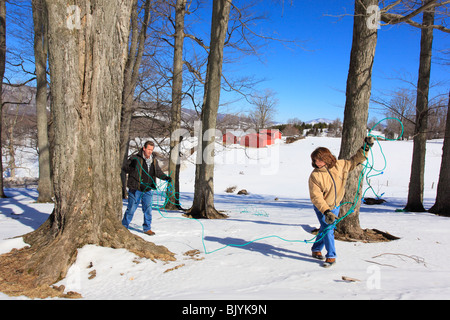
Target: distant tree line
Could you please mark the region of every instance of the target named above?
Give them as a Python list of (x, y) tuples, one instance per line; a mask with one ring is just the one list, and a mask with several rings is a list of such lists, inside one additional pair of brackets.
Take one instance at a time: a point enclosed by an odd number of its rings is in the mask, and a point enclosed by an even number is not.
[(290, 119), (287, 124), (282, 124), (273, 126), (270, 128), (277, 129), (282, 132), (284, 136), (296, 136), (300, 135), (309, 136), (317, 136), (322, 135), (325, 131), (327, 134), (327, 136), (340, 137), (342, 130), (342, 123), (340, 119), (337, 119), (330, 123), (324, 122), (310, 123), (306, 123), (301, 121), (297, 119)]

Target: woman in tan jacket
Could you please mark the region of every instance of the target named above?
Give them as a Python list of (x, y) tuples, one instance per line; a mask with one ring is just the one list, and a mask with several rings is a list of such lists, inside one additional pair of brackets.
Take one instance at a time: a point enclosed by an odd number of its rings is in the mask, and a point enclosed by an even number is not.
[(319, 147), (311, 153), (312, 165), (314, 169), (309, 178), (309, 185), (310, 197), (320, 224), (320, 227), (316, 242), (312, 245), (312, 257), (322, 260), (324, 259), (320, 251), (325, 247), (327, 251), (326, 260), (322, 266), (328, 267), (336, 263), (336, 254), (334, 238), (334, 226), (330, 226), (339, 214), (339, 206), (345, 194), (345, 187), (349, 172), (353, 170), (358, 165), (363, 163), (366, 159), (365, 155), (374, 142), (374, 137), (366, 137), (363, 147), (349, 160), (337, 160), (328, 149), (324, 147)]

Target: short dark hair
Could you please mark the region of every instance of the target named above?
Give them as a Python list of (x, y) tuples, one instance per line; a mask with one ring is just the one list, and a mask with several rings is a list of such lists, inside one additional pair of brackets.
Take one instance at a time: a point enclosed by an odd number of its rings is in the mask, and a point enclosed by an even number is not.
[(146, 141), (148, 142), (145, 142), (144, 146), (145, 150), (149, 145), (154, 147), (155, 146), (154, 142), (150, 141)]

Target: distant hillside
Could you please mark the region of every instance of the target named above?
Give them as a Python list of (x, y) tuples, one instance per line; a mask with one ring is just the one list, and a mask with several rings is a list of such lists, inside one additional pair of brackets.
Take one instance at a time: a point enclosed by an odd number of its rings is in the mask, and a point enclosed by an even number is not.
[[(3, 102), (10, 102), (2, 109), (6, 113), (26, 115), (36, 117), (36, 109), (35, 100), (36, 88), (30, 86), (14, 87), (5, 83), (3, 86)], [(170, 116), (170, 105), (161, 103), (149, 102), (145, 103), (141, 101), (140, 106), (134, 116), (134, 118), (139, 118), (148, 117), (163, 123), (168, 123)], [(244, 114), (241, 115), (237, 114), (219, 113), (218, 116), (217, 128), (220, 130), (231, 129), (241, 129), (246, 130), (252, 127), (252, 122), (249, 117)], [(200, 120), (196, 110), (184, 108), (182, 108), (182, 123), (188, 127), (193, 127), (194, 121)], [(331, 124), (334, 120), (324, 118), (318, 118), (304, 123), (313, 125), (319, 123)], [(274, 122), (272, 126), (282, 125), (282, 123)], [(147, 124), (146, 127), (153, 127)]]
[(333, 123), (334, 120), (332, 120), (324, 118), (320, 118), (312, 120), (311, 120), (307, 122), (304, 123), (313, 125), (319, 123), (324, 123), (329, 124)]

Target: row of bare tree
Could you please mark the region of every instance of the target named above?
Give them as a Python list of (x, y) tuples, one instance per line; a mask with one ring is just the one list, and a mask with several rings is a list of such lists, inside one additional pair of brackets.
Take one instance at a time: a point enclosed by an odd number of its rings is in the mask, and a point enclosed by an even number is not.
[[(164, 23), (156, 26), (161, 29), (173, 27), (161, 41), (169, 43), (174, 52), (173, 67), (167, 68), (165, 74), (159, 74), (159, 82), (172, 82), (172, 132), (179, 128), (181, 102), (182, 96), (189, 96), (200, 111), (203, 127), (201, 133), (203, 138), (199, 153), (213, 155), (207, 152), (214, 144), (214, 136), (207, 133), (215, 128), (220, 97), (225, 44), (237, 46), (232, 43), (234, 34), (244, 37), (248, 31), (244, 25), (252, 19), (245, 15), (243, 9), (232, 5), (230, 0), (214, 1), (212, 8), (211, 37), (208, 46), (199, 38), (187, 33), (182, 21), (188, 13), (187, 0), (167, 1), (137, 1), (81, 0), (70, 6), (61, 0), (33, 0), (34, 35), (37, 90), (36, 101), (39, 116), (47, 116), (47, 86), (51, 94), (51, 117), (52, 143), (48, 142), (47, 119), (38, 119), (39, 160), (40, 164), (39, 191), (40, 202), (46, 200), (42, 197), (46, 192), (55, 199), (54, 209), (48, 220), (37, 230), (24, 236), (24, 240), (31, 245), (16, 256), (17, 265), (6, 268), (5, 275), (11, 270), (17, 273), (28, 271), (25, 277), (16, 281), (36, 285), (49, 285), (63, 277), (76, 256), (76, 249), (86, 244), (96, 244), (118, 248), (126, 248), (139, 255), (153, 259), (174, 260), (173, 254), (164, 247), (147, 242), (124, 229), (120, 222), (122, 197), (120, 169), (128, 148), (130, 120), (135, 108), (135, 94), (149, 94), (149, 89), (138, 85), (139, 73), (149, 71), (142, 63), (143, 56), (152, 57), (145, 42), (149, 39), (146, 34), (150, 28), (151, 14), (169, 12)], [(209, 160), (197, 165), (194, 202), (189, 214), (200, 217), (222, 216), (213, 206), (213, 165)], [(194, 58), (196, 65), (183, 59), (183, 41), (189, 37), (206, 52), (206, 60), (199, 55)], [(197, 79), (190, 87), (204, 86), (204, 94), (201, 102), (189, 91), (182, 92), (184, 65)], [(159, 94), (164, 85), (155, 80), (152, 94)], [(175, 159), (177, 137), (171, 145)], [(234, 26), (229, 28), (229, 18), (233, 16)], [(236, 84), (227, 79), (227, 84), (230, 88)], [(173, 175), (176, 171), (170, 163), (169, 170)], [(254, 47), (247, 45), (245, 49), (252, 51)], [(46, 74), (48, 60), (49, 80)], [(173, 21), (172, 9), (176, 13)], [(5, 266), (0, 263), (2, 272)], [(1, 4), (5, 9), (5, 0)]]
[[(435, 29), (445, 32), (450, 32), (441, 16), (448, 17), (448, 11), (449, 1), (426, 0), (422, 1), (401, 1), (355, 0), (353, 39), (349, 71), (347, 83), (342, 140), (339, 158), (347, 158), (356, 152), (359, 142), (364, 138), (371, 92), (372, 67), (374, 60), (378, 35), (377, 31), (379, 25), (392, 25), (400, 23), (405, 23), (413, 27), (421, 29), (420, 62), (417, 83), (413, 157), (407, 203), (404, 209), (410, 211), (425, 211), (423, 204), (424, 172), (429, 109), (428, 96), (430, 84), (430, 77), (433, 35)], [(450, 173), (447, 166), (449, 162), (447, 150), (450, 146), (450, 140), (446, 133), (444, 141), (444, 151), (442, 162), (436, 202), (429, 211), (450, 216), (450, 198), (444, 187), (450, 183)], [(363, 231), (360, 227), (359, 220), (359, 204), (354, 209), (354, 213), (350, 215), (339, 224), (337, 228), (339, 232), (352, 238), (363, 238)], [(358, 191), (362, 189), (358, 185), (360, 170), (356, 170), (350, 174), (346, 189), (346, 194), (343, 201), (349, 203), (340, 207), (340, 216), (345, 215), (351, 208)], [(441, 24), (435, 24), (435, 14), (440, 14)], [(421, 23), (416, 20), (419, 16), (423, 17)], [(449, 117), (447, 113), (447, 124)]]

